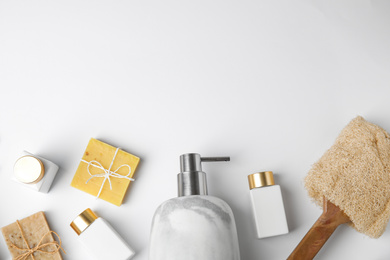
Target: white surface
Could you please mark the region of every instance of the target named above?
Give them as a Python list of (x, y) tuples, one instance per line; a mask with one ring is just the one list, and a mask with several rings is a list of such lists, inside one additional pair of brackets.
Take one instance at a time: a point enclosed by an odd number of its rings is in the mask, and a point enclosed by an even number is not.
[[(228, 202), (236, 217), (242, 260), (279, 260), (287, 257), (322, 212), (308, 197), (303, 185), (303, 180), (311, 166), (331, 146), (341, 129), (355, 116), (360, 115), (390, 131), (390, 3), (384, 0), (362, 0), (166, 1), (73, 1), (37, 1), (0, 0), (0, 227), (44, 209), (52, 229), (62, 236), (66, 260), (90, 260), (69, 225), (75, 216), (89, 207), (112, 224), (136, 252), (134, 260), (147, 260), (150, 227), (153, 214), (160, 203), (177, 195), (176, 175), (179, 171), (179, 154), (197, 152), (205, 156), (231, 155), (231, 162), (208, 164), (203, 167), (208, 176), (209, 193)], [(133, 153), (142, 159), (122, 207), (115, 207), (69, 186), (90, 137), (95, 137)], [(257, 240), (252, 220), (247, 175), (262, 170), (274, 171), (276, 181), (282, 188), (290, 231), (289, 235)], [(390, 258), (390, 230), (377, 240), (369, 238), (344, 225), (335, 232), (316, 259), (357, 259), (384, 260)], [(15, 156), (24, 149), (48, 159), (59, 165), (60, 169), (49, 193), (43, 194), (28, 190), (10, 181)], [(7, 259), (8, 255), (4, 241), (0, 239), (0, 259)]]
[(254, 216), (254, 221), (256, 228), (258, 238), (265, 238), (284, 234), (288, 233), (288, 229), (282, 196), (280, 186), (278, 185), (273, 185), (271, 186), (251, 189), (250, 192), (251, 203)]
[(110, 259), (115, 260), (128, 260), (134, 255), (134, 251), (130, 247), (117, 232), (113, 229), (111, 225), (102, 218), (98, 218), (85, 230), (81, 233), (78, 237), (79, 242), (84, 245), (85, 249), (90, 255), (93, 259), (100, 260), (106, 260)]

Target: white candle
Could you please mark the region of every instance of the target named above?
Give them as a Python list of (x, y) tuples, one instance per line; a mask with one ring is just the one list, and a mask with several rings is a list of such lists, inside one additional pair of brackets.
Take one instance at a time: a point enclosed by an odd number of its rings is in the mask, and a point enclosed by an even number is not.
[(58, 171), (59, 167), (52, 162), (46, 159), (32, 154), (25, 151), (23, 151), (22, 156), (15, 162), (13, 174), (12, 179), (17, 182), (24, 186), (39, 192), (47, 193), (49, 191), (53, 181)]
[(14, 174), (16, 179), (23, 183), (29, 184), (30, 183), (35, 183), (42, 179), (44, 175), (44, 165), (39, 159), (32, 156), (23, 156), (17, 160), (14, 166)]

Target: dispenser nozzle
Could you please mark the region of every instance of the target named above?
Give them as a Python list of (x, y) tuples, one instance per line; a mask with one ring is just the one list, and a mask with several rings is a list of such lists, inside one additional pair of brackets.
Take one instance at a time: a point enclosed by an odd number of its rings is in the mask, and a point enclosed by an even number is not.
[(180, 156), (180, 165), (181, 171), (178, 175), (178, 196), (199, 195), (207, 195), (207, 187), (206, 174), (202, 170), (201, 163), (204, 162), (230, 161), (230, 157), (202, 157), (196, 153), (188, 153)]
[(201, 161), (204, 162), (209, 162), (224, 161), (230, 161), (230, 157), (201, 157)]

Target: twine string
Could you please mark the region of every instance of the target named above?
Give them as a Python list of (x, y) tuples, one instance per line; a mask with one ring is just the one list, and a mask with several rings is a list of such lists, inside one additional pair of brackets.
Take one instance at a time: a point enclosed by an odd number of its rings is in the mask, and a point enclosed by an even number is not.
[[(117, 154), (119, 150), (119, 148), (117, 148), (114, 155), (112, 160), (108, 169), (104, 168), (101, 163), (95, 160), (87, 161), (83, 159), (81, 159), (81, 161), (87, 163), (87, 171), (90, 175), (91, 177), (86, 181), (86, 185), (92, 179), (97, 177), (98, 178), (104, 178), (96, 198), (100, 198), (99, 197), (103, 189), (105, 182), (108, 180), (110, 186), (110, 190), (112, 190), (112, 186), (111, 177), (119, 178), (123, 178), (132, 181), (136, 180), (128, 176), (131, 174), (131, 167), (127, 164), (123, 164), (118, 167), (115, 171), (111, 171), (111, 169), (115, 160)], [(103, 170), (103, 173), (96, 174), (92, 174), (90, 171), (90, 166)], [(126, 175), (119, 174), (118, 171), (123, 167), (127, 167), (128, 169), (128, 174)]]
[[(25, 244), (26, 244), (27, 248), (22, 248), (17, 246), (13, 243), (11, 241), (11, 247), (16, 248), (16, 249), (21, 251), (25, 251), (26, 252), (16, 257), (15, 260), (26, 260), (30, 255), (32, 259), (35, 260), (34, 253), (37, 252), (41, 252), (47, 254), (55, 254), (61, 250), (66, 254), (65, 250), (62, 248), (61, 244), (62, 244), (60, 236), (55, 232), (54, 231), (50, 231), (48, 232), (44, 235), (36, 246), (32, 248), (30, 248), (28, 243), (24, 235), (24, 233), (19, 221), (17, 220), (16, 222), (20, 231), (21, 231), (21, 235)], [(59, 242), (55, 241), (51, 242), (43, 243), (44, 238), (50, 234), (52, 233), (55, 234)], [(53, 251), (46, 251), (41, 249), (53, 245), (57, 248)]]

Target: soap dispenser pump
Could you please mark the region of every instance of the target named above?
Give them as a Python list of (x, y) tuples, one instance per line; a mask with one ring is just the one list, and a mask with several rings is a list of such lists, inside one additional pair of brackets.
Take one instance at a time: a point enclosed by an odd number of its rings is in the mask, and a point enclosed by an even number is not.
[(180, 155), (180, 165), (181, 171), (178, 175), (178, 197), (174, 198), (162, 203), (157, 209), (153, 219), (150, 242), (149, 255), (149, 260), (184, 260), (240, 260), (237, 232), (234, 217), (230, 206), (222, 200), (216, 197), (208, 196), (206, 176), (206, 173), (202, 171), (202, 162), (225, 161), (229, 161), (230, 157), (202, 157), (198, 154), (194, 153)]

